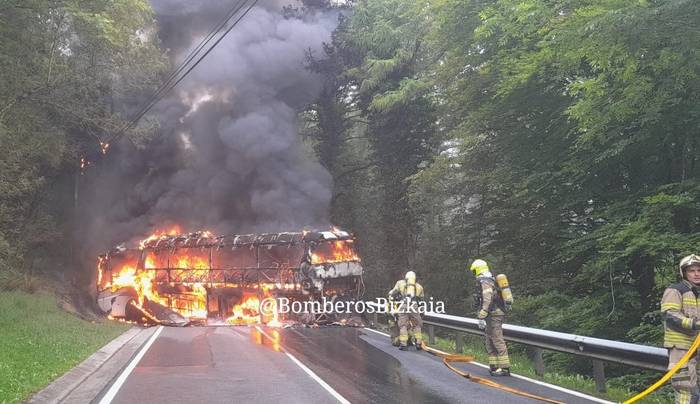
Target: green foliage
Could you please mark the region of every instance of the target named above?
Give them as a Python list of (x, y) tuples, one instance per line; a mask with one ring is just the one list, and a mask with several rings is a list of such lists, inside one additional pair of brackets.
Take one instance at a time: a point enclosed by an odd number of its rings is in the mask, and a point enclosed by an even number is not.
[[(342, 153), (327, 154), (328, 148), (316, 148), (322, 161), (329, 158), (338, 166), (369, 167), (358, 171), (332, 171), (336, 180), (335, 219), (359, 234), (372, 293), (388, 289), (401, 272), (391, 261), (416, 270), (429, 295), (443, 298), (453, 314), (469, 314), (472, 279), (464, 270), (473, 258), (484, 258), (510, 278), (517, 302), (515, 319), (524, 325), (657, 345), (662, 334), (657, 304), (666, 285), (677, 280), (677, 261), (700, 246), (700, 135), (700, 58), (696, 49), (699, 38), (700, 3), (692, 1), (582, 0), (447, 0), (409, 3), (395, 0), (357, 1), (352, 16), (339, 27), (325, 59), (327, 83), (334, 89), (334, 105), (342, 107), (335, 126), (327, 126), (319, 144), (329, 144), (331, 130), (342, 143)], [(562, 355), (551, 358), (561, 370), (590, 372), (583, 364)], [(626, 369), (612, 368), (613, 375), (636, 389), (650, 377), (625, 375)]]
[(27, 399), (29, 395), (39, 390), (93, 353), (99, 348), (126, 330), (128, 326), (116, 322), (98, 323), (85, 321), (63, 311), (57, 307), (55, 297), (45, 294), (28, 294), (21, 292), (2, 292), (0, 296), (0, 305), (4, 308), (0, 313), (0, 350), (3, 354), (3, 359), (0, 363), (0, 402), (14, 403)]
[[(110, 1), (100, 0), (70, 0), (62, 1), (32, 0), (4, 2), (0, 9), (0, 70), (4, 73), (0, 79), (0, 247), (0, 288), (17, 287), (19, 278), (31, 277), (36, 265), (40, 254), (54, 254), (47, 249), (66, 238), (73, 205), (69, 198), (82, 156), (96, 154), (100, 149), (100, 143), (123, 126), (125, 113), (145, 90), (153, 88), (166, 63), (156, 39), (152, 11), (145, 0)], [(55, 271), (57, 266), (55, 261), (48, 269)], [(52, 256), (53, 260), (60, 261), (61, 257)]]
[(420, 5), (396, 1), (360, 1), (354, 4), (352, 18), (342, 21), (326, 51), (325, 60), (311, 60), (310, 67), (325, 77), (326, 86), (319, 100), (304, 115), (308, 122), (307, 137), (312, 139), (320, 160), (331, 172), (336, 180), (333, 214), (333, 222), (364, 234), (360, 250), (374, 269), (368, 273), (368, 283), (373, 293), (385, 294), (382, 289), (414, 263), (415, 257), (404, 252), (415, 249), (418, 219), (410, 207), (407, 198), (408, 179), (429, 163), (438, 142), (434, 139), (435, 108), (430, 82), (425, 80), (423, 73), (431, 51), (423, 46), (423, 35), (430, 23), (420, 12)]
[[(543, 381), (551, 384), (571, 389), (618, 402), (626, 400), (645, 388), (658, 378), (658, 374), (645, 372), (614, 378), (608, 381), (608, 392), (600, 393), (596, 391), (595, 381), (591, 378), (576, 374), (572, 374), (555, 370), (553, 364), (549, 359), (550, 355), (545, 355), (545, 375), (537, 376), (533, 362), (528, 356), (523, 347), (516, 344), (509, 345), (512, 368), (514, 373), (530, 378)], [(471, 335), (463, 335), (463, 348), (461, 353), (456, 351), (456, 344), (453, 336), (446, 335), (445, 337), (436, 337), (434, 347), (449, 353), (459, 353), (474, 357), (477, 362), (483, 363), (487, 362), (487, 356), (484, 350), (482, 337)], [(644, 402), (653, 403), (673, 403), (673, 393), (670, 386), (666, 386), (646, 398)]]

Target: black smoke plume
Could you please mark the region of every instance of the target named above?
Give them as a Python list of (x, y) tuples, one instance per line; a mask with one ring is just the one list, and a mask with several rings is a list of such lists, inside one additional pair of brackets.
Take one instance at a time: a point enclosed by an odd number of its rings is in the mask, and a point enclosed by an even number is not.
[[(307, 12), (303, 18), (284, 18), (281, 11), (282, 2), (261, 1), (195, 69), (150, 112), (160, 122), (157, 136), (142, 148), (125, 141), (118, 143), (102, 162), (84, 176), (80, 238), (84, 238), (85, 255), (91, 257), (119, 242), (142, 238), (154, 230), (177, 224), (185, 231), (208, 229), (216, 234), (278, 231), (327, 226), (332, 183), (330, 176), (313, 157), (298, 135), (296, 113), (319, 92), (319, 80), (304, 67), (306, 52), (321, 53), (322, 43), (328, 41), (337, 21), (337, 13), (330, 11)], [(176, 67), (222, 18), (235, 1), (151, 0), (157, 19), (160, 40)]]

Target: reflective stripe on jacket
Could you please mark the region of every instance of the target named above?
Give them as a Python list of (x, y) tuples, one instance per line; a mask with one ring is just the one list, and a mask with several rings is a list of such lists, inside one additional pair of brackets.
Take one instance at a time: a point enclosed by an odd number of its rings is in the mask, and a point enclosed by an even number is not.
[(664, 320), (664, 347), (669, 348), (673, 348), (688, 349), (692, 344), (698, 332), (695, 326), (696, 320), (700, 319), (700, 301), (698, 298), (698, 289), (688, 282), (684, 281), (671, 285), (665, 290), (661, 302), (661, 310)]

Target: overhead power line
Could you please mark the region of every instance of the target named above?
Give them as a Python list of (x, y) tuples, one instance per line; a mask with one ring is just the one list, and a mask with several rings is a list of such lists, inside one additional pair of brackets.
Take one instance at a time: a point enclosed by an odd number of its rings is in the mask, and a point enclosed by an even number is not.
[[(170, 91), (182, 81), (226, 36), (247, 14), (257, 3), (260, 0), (252, 0), (244, 11), (233, 22), (229, 24), (239, 12), (239, 11), (245, 7), (248, 0), (240, 0), (232, 7), (226, 15), (198, 45), (168, 77), (164, 83), (162, 83), (153, 95), (149, 99), (145, 106), (118, 131), (106, 141), (101, 143), (102, 152), (106, 153), (110, 145), (120, 138), (130, 129), (135, 126), (142, 117)], [(218, 37), (214, 43), (210, 46), (200, 55), (205, 48), (228, 24), (228, 28)], [(196, 61), (192, 62), (196, 57)]]

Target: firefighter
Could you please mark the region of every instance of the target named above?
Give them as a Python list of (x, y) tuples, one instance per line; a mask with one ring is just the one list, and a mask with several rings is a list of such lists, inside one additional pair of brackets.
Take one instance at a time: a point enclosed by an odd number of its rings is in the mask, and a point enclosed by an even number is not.
[(398, 347), (400, 346), (399, 334), (400, 335), (398, 323), (398, 314), (399, 302), (394, 299), (395, 296), (390, 295), (388, 296), (387, 309), (388, 321), (390, 336), (391, 341), (393, 346)]
[(510, 305), (506, 305), (497, 287), (496, 280), (490, 271), (487, 263), (483, 260), (477, 259), (472, 264), (470, 268), (476, 277), (476, 291), (474, 297), (475, 306), (478, 311), (477, 316), (479, 320), (479, 328), (485, 331), (485, 344), (488, 355), (489, 371), (492, 376), (510, 376), (510, 363), (506, 344), (503, 335), (502, 328), (506, 311), (510, 311)]
[(422, 350), (422, 320), (416, 303), (425, 297), (422, 286), (416, 282), (416, 274), (412, 271), (408, 271), (405, 275), (404, 279), (397, 281), (394, 287), (389, 293), (390, 299), (401, 301), (398, 311), (399, 343), (399, 350), (407, 350), (409, 331), (415, 339), (415, 345), (418, 350)]
[[(675, 366), (686, 353), (696, 337), (700, 328), (700, 301), (698, 297), (700, 290), (700, 255), (688, 255), (681, 260), (679, 266), (681, 281), (671, 285), (665, 290), (661, 302), (661, 309), (664, 320), (664, 345), (669, 351), (669, 369)], [(695, 354), (671, 379), (675, 393), (676, 403), (697, 403), (699, 398), (697, 356)]]

